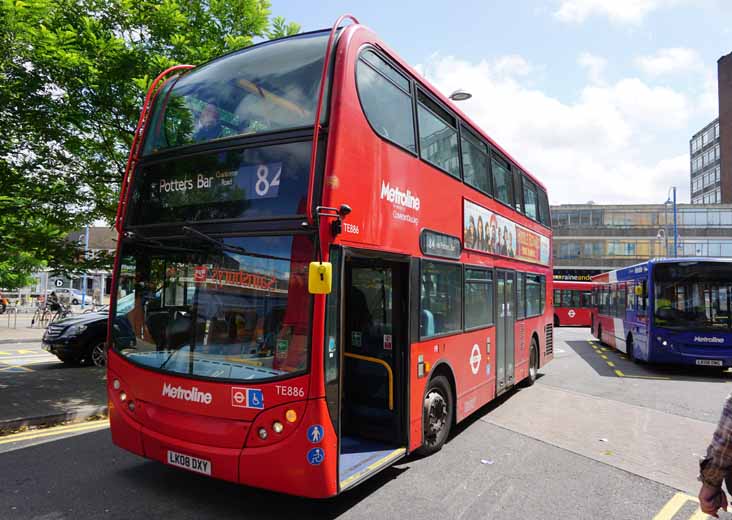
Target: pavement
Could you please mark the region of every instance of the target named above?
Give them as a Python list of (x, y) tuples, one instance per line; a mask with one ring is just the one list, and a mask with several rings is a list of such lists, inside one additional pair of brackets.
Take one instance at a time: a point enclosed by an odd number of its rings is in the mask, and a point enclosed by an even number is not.
[(7, 342), (0, 345), (0, 429), (0, 434), (26, 426), (48, 425), (72, 421), (84, 421), (91, 417), (106, 414), (107, 401), (106, 390), (106, 370), (86, 366), (78, 367), (70, 367), (62, 363), (54, 356), (42, 350), (40, 342), (21, 341), (13, 343)]
[(40, 342), (42, 338), (45, 328), (35, 324), (31, 326), (33, 314), (19, 314), (5, 313), (0, 316), (0, 345), (11, 343), (26, 342)]

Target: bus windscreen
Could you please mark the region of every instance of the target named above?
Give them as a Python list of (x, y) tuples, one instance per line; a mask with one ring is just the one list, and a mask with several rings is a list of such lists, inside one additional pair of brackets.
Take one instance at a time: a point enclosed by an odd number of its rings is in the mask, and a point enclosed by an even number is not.
[(308, 365), (311, 296), (307, 290), (307, 263), (312, 255), (312, 241), (304, 235), (227, 238), (220, 240), (221, 248), (208, 241), (177, 241), (171, 244), (145, 239), (125, 239), (120, 258), (120, 278), (113, 328), (113, 348), (131, 362), (156, 370), (195, 377), (235, 380), (257, 380), (286, 377), (303, 373)]
[(732, 329), (732, 312), (730, 312), (732, 300), (732, 264), (721, 263), (685, 262), (681, 263), (659, 264), (655, 266), (654, 279), (655, 290), (654, 313), (655, 324), (660, 327), (693, 329), (697, 330), (706, 329)]
[(143, 151), (145, 155), (184, 145), (206, 142), (221, 138), (277, 131), (313, 125), (328, 34), (327, 32), (318, 32), (265, 43), (224, 56), (195, 69), (166, 84), (158, 94)]

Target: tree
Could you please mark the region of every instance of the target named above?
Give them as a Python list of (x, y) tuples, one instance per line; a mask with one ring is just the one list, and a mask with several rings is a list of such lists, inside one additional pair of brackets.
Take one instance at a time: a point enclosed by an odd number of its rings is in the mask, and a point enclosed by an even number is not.
[[(14, 287), (31, 270), (44, 264), (60, 272), (75, 272), (89, 267), (89, 262), (82, 262), (78, 244), (66, 242), (67, 233), (99, 220), (112, 221), (131, 140), (147, 87), (156, 75), (169, 66), (180, 63), (199, 64), (221, 54), (251, 45), (256, 41), (298, 33), (299, 25), (271, 16), (269, 0), (0, 0), (0, 203), (0, 287)], [(104, 264), (109, 259), (93, 259)]]

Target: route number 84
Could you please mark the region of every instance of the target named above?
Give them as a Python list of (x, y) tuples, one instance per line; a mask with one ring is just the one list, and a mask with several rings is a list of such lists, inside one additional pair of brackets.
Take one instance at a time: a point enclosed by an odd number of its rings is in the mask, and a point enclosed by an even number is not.
[(266, 165), (261, 165), (257, 168), (256, 173), (257, 179), (255, 183), (255, 192), (260, 197), (265, 197), (270, 195), (270, 189), (274, 188), (271, 196), (277, 196), (278, 189), (280, 184), (280, 177), (282, 168), (281, 165), (277, 165), (277, 168), (274, 174), (270, 176), (270, 168)]

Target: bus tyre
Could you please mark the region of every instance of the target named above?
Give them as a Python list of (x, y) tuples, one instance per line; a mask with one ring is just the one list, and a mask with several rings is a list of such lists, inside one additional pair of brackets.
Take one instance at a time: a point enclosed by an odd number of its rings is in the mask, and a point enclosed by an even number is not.
[(554, 324), (553, 322), (554, 327), (558, 327), (560, 326), (560, 322), (558, 317), (555, 313), (554, 318)]
[(439, 375), (432, 378), (425, 395), (423, 411), (423, 445), (417, 450), (420, 455), (430, 455), (440, 450), (448, 438), (452, 426), (454, 399), (446, 376)]
[(598, 342), (601, 344), (603, 344), (602, 333), (602, 325), (600, 324), (598, 325), (597, 334)]
[(528, 375), (524, 382), (524, 387), (529, 387), (533, 385), (536, 381), (538, 376), (539, 360), (539, 350), (538, 343), (534, 337), (531, 344), (529, 356), (529, 366)]
[(634, 345), (632, 335), (628, 335), (626, 342), (626, 347), (627, 355), (630, 360), (635, 363), (638, 363), (639, 361), (636, 357), (634, 351)]

